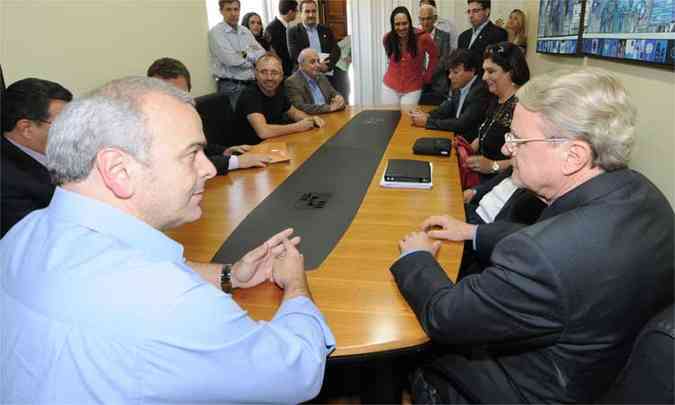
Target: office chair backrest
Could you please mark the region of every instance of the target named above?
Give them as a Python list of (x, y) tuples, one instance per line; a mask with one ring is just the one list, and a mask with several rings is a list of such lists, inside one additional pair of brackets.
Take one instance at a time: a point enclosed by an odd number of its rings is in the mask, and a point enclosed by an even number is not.
[(196, 108), (202, 120), (205, 135), (209, 144), (216, 144), (226, 146), (230, 146), (233, 144), (228, 140), (232, 138), (231, 134), (235, 131), (235, 123), (234, 114), (227, 96), (217, 93), (213, 93), (195, 98)]
[(673, 303), (651, 319), (642, 330), (636, 340), (626, 365), (609, 391), (600, 402), (617, 404), (622, 403), (638, 404), (643, 403), (675, 403), (673, 387), (674, 383), (674, 344), (675, 340)]

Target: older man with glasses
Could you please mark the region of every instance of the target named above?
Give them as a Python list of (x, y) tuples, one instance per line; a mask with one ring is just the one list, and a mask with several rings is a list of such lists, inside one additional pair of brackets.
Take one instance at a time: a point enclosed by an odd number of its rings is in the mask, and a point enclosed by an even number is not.
[[(417, 403), (491, 403), (596, 402), (615, 380), (626, 361), (637, 334), (646, 321), (673, 300), (675, 214), (663, 194), (640, 173), (627, 168), (635, 136), (636, 111), (620, 82), (605, 70), (587, 68), (573, 71), (557, 71), (531, 80), (516, 93), (519, 99), (504, 151), (513, 157), (513, 181), (538, 195), (547, 205), (536, 223), (529, 226), (501, 223), (473, 226), (445, 216), (431, 217), (422, 224), (423, 232), (410, 233), (399, 242), (401, 256), (391, 268), (395, 281), (428, 335), (436, 342), (468, 348), (466, 353), (445, 352), (413, 374), (413, 393)], [(453, 284), (434, 257), (443, 240), (473, 240), (479, 253), (489, 257), (490, 267)]]
[(458, 48), (468, 49), (482, 57), (486, 47), (489, 45), (507, 41), (508, 37), (506, 30), (497, 26), (490, 21), (490, 16), (491, 0), (468, 0), (467, 16), (472, 27), (460, 34), (458, 41)]

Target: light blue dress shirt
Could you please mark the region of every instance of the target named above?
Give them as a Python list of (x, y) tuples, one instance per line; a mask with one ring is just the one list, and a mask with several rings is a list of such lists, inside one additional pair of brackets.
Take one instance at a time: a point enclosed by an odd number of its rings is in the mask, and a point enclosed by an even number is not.
[(320, 40), (318, 32), (317, 25), (310, 26), (303, 24), (308, 36), (310, 48), (314, 49), (317, 53), (321, 53), (322, 51)]
[(58, 187), (49, 207), (30, 214), (10, 230), (0, 242), (0, 300), (2, 344), (0, 348), (1, 403), (166, 403), (302, 402), (314, 397), (321, 387), (327, 354), (334, 348), (334, 339), (321, 314), (309, 299), (301, 297), (285, 301), (270, 322), (254, 321), (226, 294), (205, 281), (185, 264), (182, 246), (141, 221), (108, 205)]
[[(209, 41), (210, 63), (213, 75), (217, 78), (227, 78), (239, 80), (255, 80), (255, 61), (266, 53), (265, 49), (258, 43), (253, 35), (246, 27), (239, 25), (235, 29), (225, 22), (220, 22), (209, 31), (208, 37)], [(245, 58), (242, 52), (247, 53)]]
[(474, 76), (464, 87), (460, 89), (460, 95), (457, 108), (456, 111), (456, 118), (459, 118), (461, 113), (462, 108), (465, 100), (471, 88), (477, 77), (478, 76)]
[(314, 104), (318, 105), (322, 105), (327, 104), (326, 100), (316, 80), (312, 78), (303, 71), (299, 69), (301, 73), (307, 82), (308, 84), (313, 98)]

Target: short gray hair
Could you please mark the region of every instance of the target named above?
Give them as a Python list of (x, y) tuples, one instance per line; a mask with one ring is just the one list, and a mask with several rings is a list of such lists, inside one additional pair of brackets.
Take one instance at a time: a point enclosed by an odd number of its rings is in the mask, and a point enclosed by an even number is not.
[(559, 137), (584, 140), (593, 148), (593, 164), (607, 171), (623, 168), (628, 165), (633, 145), (637, 113), (635, 106), (631, 103), (624, 87), (616, 77), (603, 69), (593, 68), (584, 68), (575, 70), (559, 70), (534, 78), (517, 91), (517, 95), (520, 105), (529, 111), (541, 114), (548, 127), (544, 130), (546, 138)]
[(299, 53), (298, 58), (297, 60), (298, 64), (303, 64), (307, 53), (311, 52), (310, 51), (317, 51), (310, 47), (304, 49)]
[[(424, 4), (420, 6), (419, 11), (421, 11), (428, 8), (432, 10), (432, 15), (434, 16), (438, 16), (436, 7), (432, 6), (434, 5), (426, 4)], [(420, 12), (419, 14), (421, 14)]]
[(114, 147), (124, 150), (140, 162), (148, 162), (153, 135), (149, 129), (147, 116), (143, 108), (146, 96), (153, 93), (167, 95), (187, 104), (194, 105), (193, 99), (185, 92), (159, 79), (143, 77), (129, 77), (113, 81), (96, 90), (84, 97), (68, 104), (54, 122), (49, 131), (47, 150), (47, 167), (55, 184), (60, 185), (65, 183), (83, 181), (91, 171), (98, 152), (105, 148)]

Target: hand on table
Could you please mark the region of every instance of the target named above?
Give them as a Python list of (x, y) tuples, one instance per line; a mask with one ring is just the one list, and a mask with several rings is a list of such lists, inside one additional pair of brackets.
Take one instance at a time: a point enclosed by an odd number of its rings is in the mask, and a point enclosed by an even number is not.
[(476, 226), (467, 223), (446, 215), (442, 216), (431, 216), (422, 223), (421, 228), (430, 238), (437, 239), (441, 239), (451, 241), (457, 241), (472, 240), (476, 230)]
[(414, 232), (407, 235), (401, 240), (399, 242), (399, 248), (402, 255), (416, 251), (425, 251), (429, 252), (435, 257), (440, 247), (441, 242), (432, 240), (425, 232)]
[(230, 147), (226, 149), (223, 153), (223, 155), (227, 156), (243, 154), (249, 151), (252, 147), (251, 145), (245, 145), (239, 145)]
[(330, 109), (330, 111), (336, 111), (341, 109), (345, 106), (345, 102), (344, 98), (340, 95), (336, 95), (331, 101), (329, 105)]
[(238, 156), (239, 164), (239, 168), (264, 167), (265, 167), (272, 161), (272, 157), (268, 155), (264, 154), (259, 154), (247, 153), (242, 155)]

